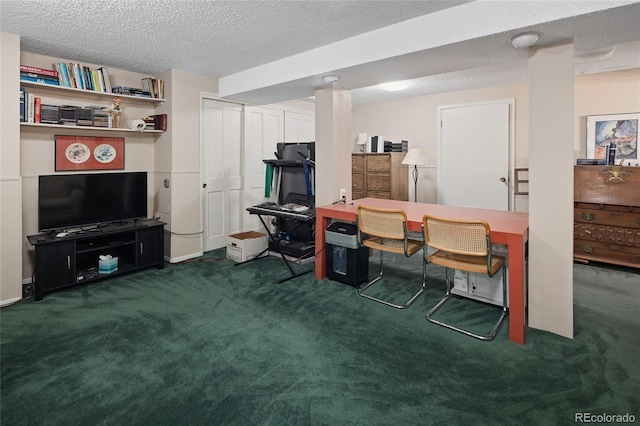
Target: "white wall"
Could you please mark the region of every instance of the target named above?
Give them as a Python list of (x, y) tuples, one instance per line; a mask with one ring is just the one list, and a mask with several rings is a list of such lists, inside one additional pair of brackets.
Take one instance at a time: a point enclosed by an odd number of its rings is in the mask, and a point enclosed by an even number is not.
[[(479, 102), (511, 98), (515, 99), (515, 167), (528, 167), (529, 137), (529, 88), (527, 83), (521, 84), (416, 97), (363, 105), (354, 105), (352, 111), (352, 141), (354, 145), (358, 133), (363, 132), (369, 135), (379, 134), (395, 138), (408, 140), (410, 147), (421, 148), (427, 157), (428, 165), (420, 168), (420, 179), (418, 185), (418, 201), (435, 203), (437, 199), (436, 189), (437, 115), (437, 106)], [(573, 144), (576, 157), (584, 157), (586, 150), (586, 116), (603, 114), (640, 111), (640, 69), (626, 71), (576, 76), (574, 95), (574, 121)], [(528, 196), (515, 196), (515, 211), (528, 211)]]
[(0, 33), (0, 50), (2, 54), (0, 65), (0, 224), (0, 304), (13, 302), (21, 298), (21, 268), (23, 256), (23, 252), (20, 248), (26, 241), (22, 234), (22, 210), (21, 206), (22, 192), (22, 180), (20, 176), (20, 132), (18, 103), (19, 83), (19, 75), (17, 71), (20, 63), (20, 41), (18, 36), (4, 33)]
[[(528, 149), (528, 127), (529, 101), (528, 88), (526, 84), (506, 86), (423, 96), (370, 104), (354, 105), (352, 111), (352, 140), (354, 144), (358, 133), (362, 132), (370, 135), (384, 135), (393, 139), (408, 140), (410, 148), (420, 148), (426, 157), (428, 165), (419, 167), (418, 202), (437, 203), (437, 131), (438, 107), (442, 106), (491, 101), (498, 99), (515, 99), (515, 167), (527, 167)], [(527, 211), (528, 205), (526, 197), (516, 195), (514, 204), (517, 211)], [(414, 186), (409, 175), (410, 187)]]

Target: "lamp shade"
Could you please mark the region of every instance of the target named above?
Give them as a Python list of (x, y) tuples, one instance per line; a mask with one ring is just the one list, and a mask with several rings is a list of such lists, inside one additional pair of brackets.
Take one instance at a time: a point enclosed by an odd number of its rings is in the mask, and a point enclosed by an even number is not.
[(365, 133), (359, 133), (357, 139), (357, 145), (365, 145), (367, 142), (367, 134)]
[(422, 153), (420, 149), (416, 148), (411, 148), (408, 152), (401, 164), (408, 165), (426, 165), (426, 160)]

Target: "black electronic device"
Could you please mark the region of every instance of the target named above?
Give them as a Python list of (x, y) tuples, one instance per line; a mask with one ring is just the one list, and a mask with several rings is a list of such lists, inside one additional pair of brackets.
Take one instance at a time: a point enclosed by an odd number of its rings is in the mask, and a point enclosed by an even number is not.
[(78, 227), (147, 218), (147, 172), (118, 172), (114, 173), (76, 174), (39, 175), (38, 196), (38, 227), (39, 231), (59, 230)]
[[(283, 204), (287, 202), (286, 199), (290, 193), (314, 195), (313, 184), (315, 174), (313, 165), (315, 162), (315, 142), (301, 142), (299, 143), (277, 143), (277, 157), (284, 162), (289, 162), (295, 165), (282, 167), (278, 203)], [(310, 160), (312, 165), (306, 164), (304, 159), (307, 159), (307, 164)]]

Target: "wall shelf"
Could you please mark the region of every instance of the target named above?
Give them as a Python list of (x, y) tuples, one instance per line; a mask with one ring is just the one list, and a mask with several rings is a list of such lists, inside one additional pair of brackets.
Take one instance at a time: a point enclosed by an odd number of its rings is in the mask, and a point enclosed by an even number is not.
[(29, 123), (21, 122), (20, 125), (22, 131), (50, 131), (50, 129), (64, 129), (64, 131), (69, 131), (74, 132), (78, 131), (83, 132), (120, 132), (144, 134), (161, 134), (165, 131), (157, 130), (147, 130), (141, 131), (133, 129), (119, 128), (96, 127), (92, 126), (77, 126), (41, 123)]
[(38, 91), (44, 90), (54, 92), (62, 93), (66, 96), (71, 95), (79, 95), (86, 99), (88, 98), (101, 99), (119, 97), (123, 100), (154, 104), (163, 103), (165, 99), (151, 98), (103, 92), (99, 92), (61, 86), (57, 86), (41, 83), (29, 82), (20, 80), (20, 85), (26, 87), (36, 87)]

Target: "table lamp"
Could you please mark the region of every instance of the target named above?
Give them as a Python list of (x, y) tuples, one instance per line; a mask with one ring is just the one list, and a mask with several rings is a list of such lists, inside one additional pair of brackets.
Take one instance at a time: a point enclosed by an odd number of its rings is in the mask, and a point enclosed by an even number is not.
[(408, 152), (401, 164), (408, 165), (413, 165), (414, 167), (412, 172), (412, 176), (414, 181), (414, 202), (417, 202), (417, 184), (419, 172), (418, 173), (417, 165), (426, 165), (426, 160), (422, 153), (420, 149), (416, 148), (411, 148)]
[(358, 135), (356, 144), (360, 146), (360, 152), (365, 152), (365, 146), (367, 143), (367, 134), (365, 133), (359, 133)]

